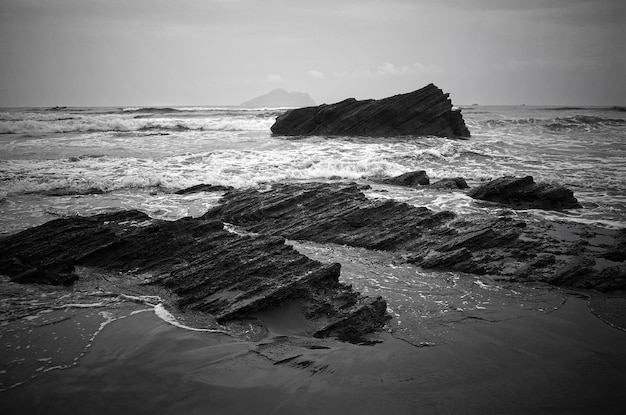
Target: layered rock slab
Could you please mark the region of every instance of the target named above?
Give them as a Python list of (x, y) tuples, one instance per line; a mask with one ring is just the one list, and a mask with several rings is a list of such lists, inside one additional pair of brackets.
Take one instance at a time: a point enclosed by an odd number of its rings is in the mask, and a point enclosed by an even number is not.
[(495, 179), (469, 190), (467, 194), (472, 198), (482, 200), (504, 204), (517, 209), (541, 209), (558, 210), (576, 208), (580, 208), (581, 206), (571, 190), (562, 186), (548, 183), (535, 183), (532, 176), (519, 177), (508, 176)]
[(411, 93), (397, 95), (379, 100), (357, 100), (352, 98), (333, 104), (301, 108), (290, 110), (279, 116), (271, 129), (274, 134), (291, 136), (312, 135), (374, 136), (399, 136), (410, 135), (423, 136), (430, 135), (453, 138), (458, 137), (469, 137), (470, 133), (459, 110), (453, 109), (449, 96), (432, 83)]
[(302, 184), (274, 184), (270, 190), (254, 189), (235, 190), (225, 194), (220, 205), (208, 211), (204, 217), (208, 219), (219, 219), (242, 227), (250, 232), (281, 236), (291, 239), (311, 240), (317, 242), (328, 242), (381, 250), (419, 250), (425, 242), (424, 233), (431, 238), (436, 234), (450, 232), (445, 225), (456, 216), (451, 212), (436, 213), (424, 207), (416, 207), (390, 200), (369, 200), (362, 191), (363, 187), (354, 183), (304, 183)]
[[(427, 268), (495, 275), (507, 280), (538, 281), (567, 286), (608, 290), (626, 289), (626, 263), (612, 261), (607, 258), (620, 259), (613, 248), (620, 236), (617, 231), (596, 229), (583, 225), (565, 225), (539, 221), (523, 221), (510, 214), (495, 216), (486, 213), (460, 216), (448, 211), (437, 212), (391, 200), (370, 199), (362, 192), (368, 187), (352, 183), (296, 183), (292, 184), (274, 184), (271, 188), (234, 190), (225, 194), (220, 205), (208, 211), (204, 218), (222, 220), (236, 225), (249, 232), (269, 234), (296, 240), (306, 240), (323, 243), (331, 243), (396, 252), (406, 261)], [(587, 272), (573, 274), (570, 264), (579, 257), (589, 258)]]
[(388, 319), (385, 301), (380, 297), (364, 297), (339, 281), (340, 264), (323, 264), (298, 253), (280, 237), (241, 235), (226, 231), (221, 221), (186, 218), (171, 222), (152, 219), (140, 212), (128, 211), (110, 214), (59, 219), (0, 240), (0, 273), (10, 276), (14, 282), (28, 283), (69, 284), (78, 277), (74, 270), (78, 265), (135, 274), (144, 273), (151, 275), (151, 283), (165, 288), (174, 293), (181, 311), (192, 310), (210, 313), (220, 322), (246, 318), (256, 313), (295, 302), (306, 319), (312, 322), (311, 334), (320, 337), (356, 338), (365, 333), (380, 329)]

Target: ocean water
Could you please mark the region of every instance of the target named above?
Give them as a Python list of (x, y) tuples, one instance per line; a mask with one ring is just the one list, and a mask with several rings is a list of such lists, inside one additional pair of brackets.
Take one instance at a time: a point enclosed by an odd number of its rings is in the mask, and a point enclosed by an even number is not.
[[(468, 141), (431, 137), (273, 137), (269, 128), (284, 109), (247, 109), (222, 107), (132, 108), (0, 108), (0, 237), (61, 217), (96, 214), (121, 209), (138, 209), (156, 218), (172, 220), (187, 216), (199, 216), (219, 201), (220, 193), (173, 194), (177, 190), (202, 183), (242, 188), (284, 181), (320, 181), (351, 180), (373, 185), (367, 196), (374, 198), (390, 198), (437, 210), (450, 210), (459, 213), (498, 209), (478, 205), (463, 193), (425, 189), (406, 189), (372, 183), (377, 180), (414, 170), (426, 170), (432, 182), (447, 177), (464, 177), (471, 186), (505, 175), (532, 175), (536, 180), (558, 183), (571, 188), (583, 207), (565, 212), (524, 211), (516, 213), (522, 217), (589, 223), (608, 228), (626, 228), (626, 112), (624, 108), (585, 108), (468, 106), (461, 109), (472, 136)], [(3, 355), (0, 370), (0, 390), (13, 390), (57, 371), (85, 371), (81, 364), (103, 331), (115, 331), (116, 324), (139, 320), (151, 344), (169, 327), (166, 338), (172, 345), (189, 340), (191, 330), (162, 308), (159, 297), (139, 297), (101, 287), (23, 287), (0, 280), (0, 333)], [(499, 283), (488, 276), (477, 277), (445, 272), (426, 272), (412, 266), (395, 264), (391, 255), (357, 248), (291, 241), (302, 252), (318, 260), (342, 262), (342, 279), (368, 295), (384, 295), (394, 318), (386, 329), (414, 345), (435, 345), (452, 341), (452, 327), (469, 318), (497, 322), (559, 309), (565, 297), (559, 290), (538, 286)], [(80, 329), (82, 337), (67, 341), (57, 333), (73, 333)], [(202, 355), (178, 363), (192, 370)], [(162, 357), (173, 353), (172, 348), (163, 347)], [(92, 359), (88, 365), (99, 367)]]
[[(114, 108), (0, 109), (0, 234), (11, 233), (61, 216), (102, 212), (112, 208), (137, 208), (155, 217), (169, 219), (200, 214), (217, 199), (201, 195), (175, 196), (172, 191), (202, 183), (243, 187), (288, 180), (366, 180), (387, 177), (418, 169), (426, 170), (432, 181), (447, 177), (464, 177), (470, 185), (505, 175), (532, 175), (536, 180), (560, 183), (572, 189), (585, 208), (561, 215), (564, 219), (598, 223), (612, 227), (623, 227), (626, 222), (626, 114), (623, 108), (463, 107), (463, 115), (473, 136), (468, 140), (452, 140), (434, 137), (364, 138), (356, 137), (272, 137), (270, 128), (281, 109), (197, 108)], [(474, 208), (472, 201), (463, 195), (389, 188), (382, 195), (374, 185), (372, 197), (391, 197), (431, 208), (458, 211)]]

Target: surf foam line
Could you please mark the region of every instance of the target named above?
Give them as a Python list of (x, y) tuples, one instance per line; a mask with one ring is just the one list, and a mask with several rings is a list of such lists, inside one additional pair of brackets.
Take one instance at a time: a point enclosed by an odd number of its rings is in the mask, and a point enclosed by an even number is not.
[[(71, 368), (77, 365), (79, 362), (88, 352), (96, 338), (106, 326), (115, 321), (127, 317), (125, 316), (115, 318), (111, 312), (104, 311), (97, 313), (105, 319), (101, 322), (99, 326), (91, 335), (82, 351), (75, 356), (71, 363), (52, 366), (47, 366), (52, 363), (53, 357), (39, 358), (38, 361), (45, 364), (37, 369), (36, 368), (36, 373), (31, 376), (27, 379), (13, 384), (4, 388), (0, 389), (0, 393), (20, 386), (37, 378), (39, 374), (49, 372), (55, 370), (62, 370)], [(68, 306), (76, 306), (76, 304), (72, 304)]]
[(154, 307), (154, 311), (155, 315), (167, 323), (180, 328), (187, 330), (202, 332), (217, 333), (231, 335), (230, 333), (224, 330), (218, 329), (195, 328), (183, 324), (178, 321), (165, 307), (161, 302)]
[[(90, 350), (94, 342), (107, 326), (115, 322), (140, 313), (151, 311), (159, 318), (168, 324), (191, 331), (217, 333), (231, 335), (228, 331), (217, 329), (194, 328), (180, 323), (164, 306), (160, 297), (155, 295), (133, 295), (99, 291), (83, 293), (91, 297), (101, 297), (101, 301), (91, 302), (78, 302), (74, 301), (64, 304), (47, 304), (44, 309), (39, 308), (45, 304), (36, 303), (31, 305), (39, 306), (34, 315), (24, 315), (21, 319), (31, 321), (45, 314), (55, 311), (67, 311), (71, 309), (78, 309), (82, 310), (107, 307), (113, 310), (104, 310), (97, 313), (103, 319), (94, 331), (89, 335), (84, 346), (73, 358), (70, 362), (62, 364), (54, 364), (54, 357), (48, 357), (38, 358), (37, 361), (41, 364), (32, 375), (25, 379), (0, 388), (1, 392), (16, 388), (35, 379), (42, 374), (57, 370), (69, 369), (78, 365), (81, 360)], [(133, 310), (127, 314), (115, 316), (114, 308), (125, 302), (131, 302), (147, 306), (148, 308)], [(70, 319), (72, 317), (65, 317), (39, 325), (42, 327), (56, 324)]]
[[(142, 310), (138, 310), (128, 315), (133, 315), (139, 312), (152, 310), (158, 318), (171, 325), (184, 329), (193, 331), (225, 334), (230, 335), (228, 331), (220, 329), (197, 328), (185, 325), (179, 322), (174, 315), (167, 310), (162, 302), (162, 300), (159, 296), (153, 295), (137, 296), (122, 294), (115, 295), (117, 299), (134, 302), (146, 305), (152, 308)], [(119, 319), (127, 317), (127, 316), (117, 318)]]

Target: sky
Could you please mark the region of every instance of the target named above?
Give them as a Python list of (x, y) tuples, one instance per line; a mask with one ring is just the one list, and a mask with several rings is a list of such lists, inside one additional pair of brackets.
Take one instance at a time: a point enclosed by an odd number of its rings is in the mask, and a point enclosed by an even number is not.
[(217, 0), (0, 0), (0, 107), (37, 106), (116, 106), (235, 105), (276, 88), (309, 93), (318, 104), (335, 102), (351, 97), (359, 99), (378, 98), (409, 92), (433, 82), (450, 95), (453, 104), (516, 105), (626, 105), (626, 0)]

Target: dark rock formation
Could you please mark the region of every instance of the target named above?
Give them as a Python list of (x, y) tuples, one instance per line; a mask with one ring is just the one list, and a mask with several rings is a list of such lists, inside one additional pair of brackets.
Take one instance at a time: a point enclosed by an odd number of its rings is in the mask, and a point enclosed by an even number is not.
[[(320, 263), (302, 255), (285, 243), (285, 238), (333, 243), (394, 252), (396, 259), (426, 268), (492, 275), (507, 281), (538, 281), (563, 286), (610, 291), (626, 290), (626, 264), (619, 250), (625, 239), (625, 233), (581, 224), (521, 220), (522, 216), (504, 212), (499, 217), (480, 212), (458, 216), (451, 212), (438, 212), (390, 200), (370, 199), (361, 191), (367, 187), (351, 183), (274, 184), (271, 188), (231, 190), (225, 193), (220, 204), (200, 218), (186, 218), (171, 222), (153, 219), (137, 211), (61, 219), (0, 239), (0, 273), (22, 283), (69, 284), (77, 278), (76, 266), (85, 266), (132, 275), (148, 275), (151, 286), (172, 292), (180, 310), (210, 313), (220, 322), (245, 319), (265, 310), (294, 307), (311, 323), (310, 335), (352, 338), (382, 327), (387, 320), (385, 301), (381, 298), (363, 297), (338, 281), (341, 265)], [(223, 221), (235, 225), (234, 232), (225, 231)], [(140, 284), (136, 292), (147, 288)]]
[(465, 124), (460, 110), (454, 110), (447, 94), (432, 84), (416, 91), (379, 100), (368, 100), (358, 101), (352, 98), (334, 104), (290, 110), (279, 116), (271, 129), (274, 134), (291, 136), (304, 135), (388, 136), (412, 135), (421, 136), (430, 135), (446, 137), (469, 137), (470, 133)]
[(170, 290), (177, 295), (179, 309), (211, 313), (220, 322), (247, 318), (257, 312), (295, 303), (314, 327), (311, 334), (319, 337), (332, 336), (354, 338), (382, 327), (388, 319), (385, 301), (381, 298), (364, 297), (338, 281), (340, 264), (322, 264), (298, 253), (279, 236), (243, 236), (223, 230), (223, 222), (189, 218), (171, 222), (152, 219), (136, 210), (118, 213), (56, 220), (0, 240), (0, 273), (10, 276), (13, 281), (27, 283), (69, 284), (77, 278), (74, 269), (78, 265), (129, 273), (147, 273), (152, 275), (152, 283)]
[(470, 188), (464, 178), (460, 177), (454, 178), (445, 178), (431, 184), (430, 187), (436, 189), (465, 189)]
[(277, 88), (265, 94), (250, 100), (241, 103), (240, 106), (248, 108), (266, 108), (289, 107), (297, 107), (314, 106), (315, 102), (307, 93), (299, 92), (289, 92), (281, 88)]
[(388, 184), (411, 187), (417, 187), (421, 185), (428, 185), (430, 182), (429, 178), (424, 170), (417, 171), (410, 172), (391, 178), (383, 180), (382, 182)]
[[(583, 225), (558, 225), (534, 221), (526, 222), (506, 216), (496, 217), (480, 213), (458, 217), (452, 212), (434, 212), (428, 209), (388, 200), (370, 200), (362, 192), (363, 187), (353, 183), (304, 183), (300, 184), (276, 184), (269, 190), (235, 190), (225, 194), (220, 205), (206, 212), (205, 219), (219, 219), (236, 225), (247, 231), (280, 236), (291, 239), (333, 243), (396, 252), (406, 261), (427, 268), (497, 275), (506, 280), (539, 281), (568, 286), (613, 290), (626, 288), (626, 263), (607, 263), (603, 255), (618, 258), (612, 251), (602, 249), (594, 239), (598, 231)], [(572, 275), (566, 266), (581, 255), (586, 255), (593, 259), (594, 266), (588, 273)], [(601, 239), (616, 242), (619, 232), (606, 230)]]
[(452, 251), (446, 252), (430, 251), (429, 254), (424, 257), (414, 257), (411, 262), (416, 262), (425, 268), (448, 269), (467, 269), (468, 263), (472, 261), (472, 254), (470, 250), (465, 247)]
[(623, 228), (617, 232), (616, 238), (616, 242), (613, 246), (609, 246), (606, 250), (601, 256), (601, 257), (609, 260), (615, 262), (626, 262), (626, 229)]
[(302, 184), (275, 184), (270, 191), (261, 191), (253, 189), (237, 190), (226, 193), (222, 200), (222, 204), (208, 211), (204, 216), (208, 219), (219, 219), (243, 227), (246, 231), (281, 236), (296, 240), (309, 240), (319, 242), (329, 242), (382, 250), (418, 250), (424, 242), (424, 233), (435, 234), (439, 232), (446, 233), (445, 224), (456, 216), (451, 212), (436, 213), (426, 208), (419, 208), (390, 200), (370, 200), (361, 191), (361, 186), (353, 183), (304, 183)]
[(535, 183), (532, 176), (528, 176), (521, 178), (508, 176), (493, 180), (475, 188), (471, 189), (468, 193), (472, 198), (505, 204), (517, 209), (533, 209), (531, 208), (557, 210), (581, 207), (571, 190), (561, 186), (544, 183)]
[(214, 185), (208, 184), (200, 184), (176, 191), (175, 194), (182, 195), (194, 193), (205, 192), (220, 192), (232, 190), (234, 188), (231, 186)]
[(40, 193), (49, 196), (66, 196), (81, 195), (104, 194), (105, 192), (104, 190), (97, 188), (92, 187), (85, 189), (66, 189), (68, 188), (50, 189)]

